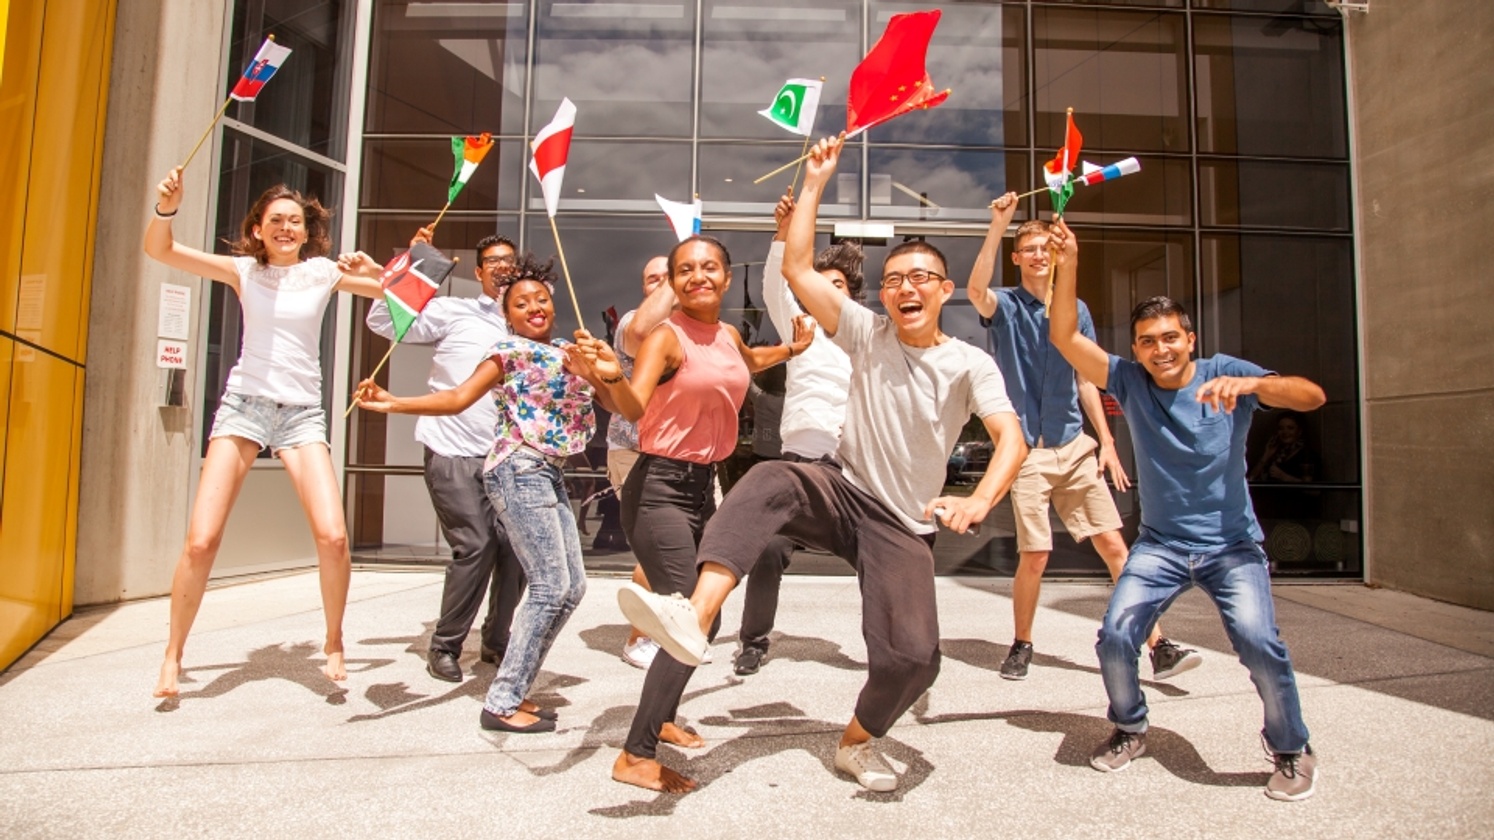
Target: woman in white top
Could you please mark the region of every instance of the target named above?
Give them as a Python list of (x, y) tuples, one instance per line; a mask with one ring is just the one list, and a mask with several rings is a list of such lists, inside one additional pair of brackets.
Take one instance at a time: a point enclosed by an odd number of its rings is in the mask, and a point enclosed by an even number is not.
[(155, 217), (145, 233), (144, 250), (148, 256), (173, 268), (223, 283), (238, 293), (244, 316), (243, 351), (229, 378), (215, 419), (183, 550), (173, 578), (169, 639), (154, 696), (176, 697), (184, 645), (202, 598), (232, 505), (258, 452), (268, 445), (283, 462), (309, 520), (317, 548), (326, 625), (325, 676), (338, 681), (346, 678), (341, 626), (350, 580), (350, 559), (342, 504), (326, 438), (326, 420), (322, 405), (319, 347), (323, 312), (333, 293), (339, 290), (371, 298), (381, 297), (380, 281), (345, 273), (329, 258), (328, 213), (319, 203), (279, 184), (261, 195), (243, 221), (234, 257), (206, 253), (174, 241), (170, 224), (184, 197), (180, 167), (159, 183)]

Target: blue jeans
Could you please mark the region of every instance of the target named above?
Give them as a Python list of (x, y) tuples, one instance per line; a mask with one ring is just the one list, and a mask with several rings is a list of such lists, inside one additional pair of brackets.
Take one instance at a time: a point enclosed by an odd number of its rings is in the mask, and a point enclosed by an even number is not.
[(1276, 626), (1266, 555), (1257, 543), (1246, 541), (1215, 552), (1188, 555), (1142, 536), (1133, 546), (1108, 606), (1096, 647), (1110, 704), (1107, 716), (1120, 730), (1143, 733), (1147, 727), (1147, 706), (1139, 684), (1138, 665), (1139, 650), (1158, 618), (1181, 593), (1197, 585), (1216, 603), (1236, 654), (1248, 670), (1264, 705), (1265, 727), (1263, 733), (1270, 751), (1280, 753), (1301, 753), (1310, 737), (1302, 719), (1293, 666)]
[(586, 585), (579, 534), (564, 486), (561, 467), (527, 449), (519, 449), (483, 476), (486, 490), (528, 581), (528, 595), (516, 614), (508, 648), (486, 698), (485, 709), (496, 716), (507, 717), (515, 713), (531, 687), (548, 652), (563, 626), (582, 600)]

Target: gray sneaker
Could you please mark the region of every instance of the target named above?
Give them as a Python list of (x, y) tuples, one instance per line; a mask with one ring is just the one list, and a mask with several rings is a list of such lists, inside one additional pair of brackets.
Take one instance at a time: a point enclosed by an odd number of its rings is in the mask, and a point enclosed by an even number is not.
[(1277, 753), (1271, 755), (1270, 760), (1275, 764), (1275, 771), (1267, 782), (1265, 792), (1268, 797), (1281, 801), (1300, 801), (1312, 796), (1315, 790), (1315, 781), (1317, 773), (1316, 758), (1309, 745), (1301, 754)]
[(1195, 649), (1181, 648), (1166, 638), (1161, 638), (1150, 654), (1154, 679), (1164, 680), (1196, 668), (1201, 664), (1202, 658)]
[(1022, 680), (1026, 679), (1033, 654), (1033, 647), (1030, 642), (1014, 641), (1005, 660), (1000, 667), (999, 674), (1002, 678), (1010, 680)]
[(1097, 747), (1092, 753), (1090, 759), (1091, 766), (1103, 772), (1117, 772), (1129, 767), (1133, 759), (1145, 754), (1145, 733), (1130, 733), (1116, 728), (1108, 739)]

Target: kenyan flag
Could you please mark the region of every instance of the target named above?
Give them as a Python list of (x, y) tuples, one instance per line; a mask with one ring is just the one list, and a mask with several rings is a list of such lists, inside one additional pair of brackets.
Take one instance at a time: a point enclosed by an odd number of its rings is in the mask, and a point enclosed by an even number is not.
[(386, 266), (380, 281), (395, 330), (395, 341), (399, 342), (454, 268), (456, 263), (428, 244), (418, 241), (412, 248), (398, 256)]

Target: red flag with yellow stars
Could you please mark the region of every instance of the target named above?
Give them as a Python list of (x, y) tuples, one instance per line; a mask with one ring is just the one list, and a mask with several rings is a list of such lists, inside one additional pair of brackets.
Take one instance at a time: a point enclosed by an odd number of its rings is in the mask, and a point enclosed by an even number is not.
[(847, 138), (852, 137), (872, 127), (913, 110), (935, 107), (949, 98), (950, 90), (935, 91), (925, 66), (926, 55), (932, 35), (942, 14), (938, 9), (893, 15), (884, 33), (852, 73), (847, 104)]

